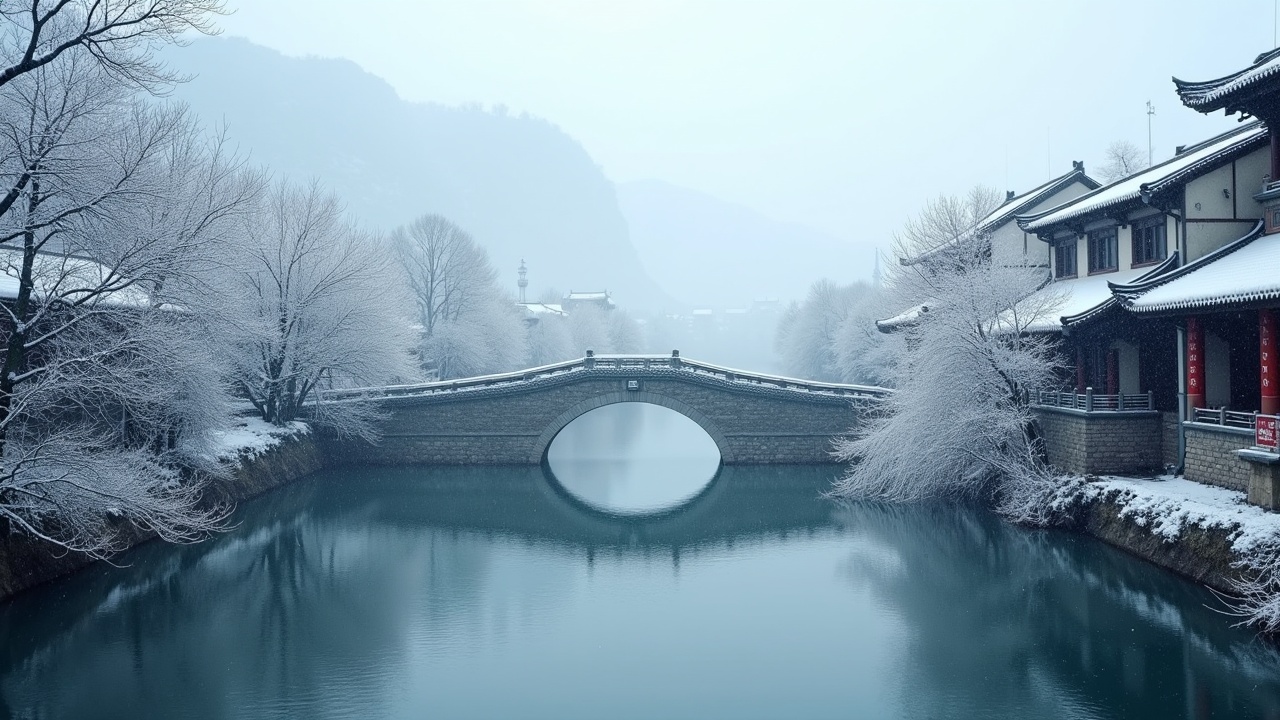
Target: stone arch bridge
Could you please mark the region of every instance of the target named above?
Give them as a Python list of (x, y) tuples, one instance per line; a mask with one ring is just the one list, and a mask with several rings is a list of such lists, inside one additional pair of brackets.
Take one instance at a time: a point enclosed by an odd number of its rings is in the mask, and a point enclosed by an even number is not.
[(685, 359), (677, 355), (593, 356), (589, 350), (586, 358), (511, 373), (423, 384), (325, 392), (323, 402), (376, 402), (386, 414), (382, 440), (377, 446), (353, 442), (343, 448), (347, 461), (382, 464), (541, 464), (554, 437), (570, 422), (592, 409), (619, 402), (644, 402), (669, 408), (693, 420), (715, 441), (724, 464), (831, 463), (832, 438), (850, 431), (859, 422), (860, 410), (889, 393), (884, 388), (816, 382), (745, 372)]

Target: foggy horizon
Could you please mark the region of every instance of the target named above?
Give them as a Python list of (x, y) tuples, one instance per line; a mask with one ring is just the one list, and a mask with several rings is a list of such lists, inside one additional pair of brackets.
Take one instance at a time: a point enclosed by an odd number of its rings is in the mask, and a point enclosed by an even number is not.
[[(960, 8), (945, 2), (886, 7), (819, 2), (799, 4), (658, 3), (624, 6), (583, 3), (430, 3), (403, 10), (384, 0), (370, 4), (364, 18), (383, 21), (376, 32), (351, 32), (351, 18), (334, 3), (285, 1), (238, 7), (219, 22), (227, 37), (242, 37), (290, 56), (344, 58), (385, 81), (406, 101), (458, 106), (476, 103), (545, 119), (578, 140), (613, 183), (656, 180), (713, 196), (780, 221), (798, 223), (859, 247), (885, 249), (891, 235), (932, 196), (963, 191), (976, 183), (1020, 193), (1068, 170), (1076, 159), (1095, 172), (1109, 143), (1124, 139), (1147, 151), (1147, 101), (1154, 103), (1152, 160), (1169, 158), (1177, 145), (1192, 144), (1234, 126), (1235, 119), (1191, 113), (1177, 102), (1170, 76), (1202, 80), (1223, 75), (1272, 47), (1275, 29), (1261, 24), (1240, 31), (1230, 15), (1191, 3), (1073, 4), (1071, 14), (1006, 2)], [(1203, 34), (1193, 44), (1166, 40), (1188, 26)], [(1256, 0), (1239, 8), (1274, 18), (1274, 7)], [(1095, 50), (1104, 37), (1118, 36), (1105, 55)]]

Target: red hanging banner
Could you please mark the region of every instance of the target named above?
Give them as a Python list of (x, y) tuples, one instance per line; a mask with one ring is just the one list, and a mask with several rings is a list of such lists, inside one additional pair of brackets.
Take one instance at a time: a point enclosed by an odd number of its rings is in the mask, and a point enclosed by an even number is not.
[(1188, 402), (1190, 408), (1205, 408), (1204, 361), (1204, 339), (1203, 330), (1199, 318), (1193, 317), (1187, 317), (1186, 343), (1187, 360), (1186, 373)]
[(1260, 386), (1261, 392), (1261, 414), (1274, 415), (1280, 412), (1280, 387), (1277, 383), (1276, 352), (1276, 322), (1275, 311), (1271, 309), (1261, 309), (1259, 313)]

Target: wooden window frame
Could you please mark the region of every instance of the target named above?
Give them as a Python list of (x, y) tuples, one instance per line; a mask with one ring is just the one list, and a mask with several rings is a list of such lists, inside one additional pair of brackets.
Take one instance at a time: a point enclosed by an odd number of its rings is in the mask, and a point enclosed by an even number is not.
[[(1059, 243), (1054, 245), (1054, 279), (1062, 279), (1078, 277), (1077, 259), (1078, 249), (1078, 240), (1072, 240), (1068, 242)], [(1069, 258), (1069, 268), (1064, 268), (1063, 258)]]
[[(1088, 271), (1090, 275), (1114, 272), (1118, 269), (1118, 229), (1114, 227), (1097, 229), (1087, 233), (1088, 251)], [(1110, 264), (1104, 265), (1102, 261), (1109, 261)]]
[(1167, 231), (1165, 219), (1162, 215), (1133, 221), (1131, 225), (1131, 236), (1132, 258), (1131, 267), (1139, 267), (1157, 264), (1168, 258), (1167, 239)]

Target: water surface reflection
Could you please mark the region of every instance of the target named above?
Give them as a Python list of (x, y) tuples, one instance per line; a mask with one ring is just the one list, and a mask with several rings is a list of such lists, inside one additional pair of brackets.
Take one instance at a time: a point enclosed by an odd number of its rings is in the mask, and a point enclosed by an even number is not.
[(555, 480), (574, 498), (597, 510), (619, 514), (664, 512), (687, 503), (710, 484), (719, 468), (721, 459), (713, 439), (693, 421), (668, 408), (639, 402), (626, 402), (597, 408), (575, 419), (556, 436), (547, 452), (547, 464)]
[(1270, 646), (1228, 626), (1206, 592), (1084, 537), (1012, 529), (980, 513), (951, 506), (836, 505), (819, 497), (830, 469), (729, 467), (694, 503), (660, 516), (609, 516), (567, 501), (540, 469), (386, 469), (330, 472), (243, 506), (235, 532), (192, 548), (148, 545), (126, 555), (128, 568), (95, 568), (0, 606), (0, 716), (54, 718), (135, 717), (777, 717), (1084, 718), (1275, 717), (1280, 707), (1280, 666)]

